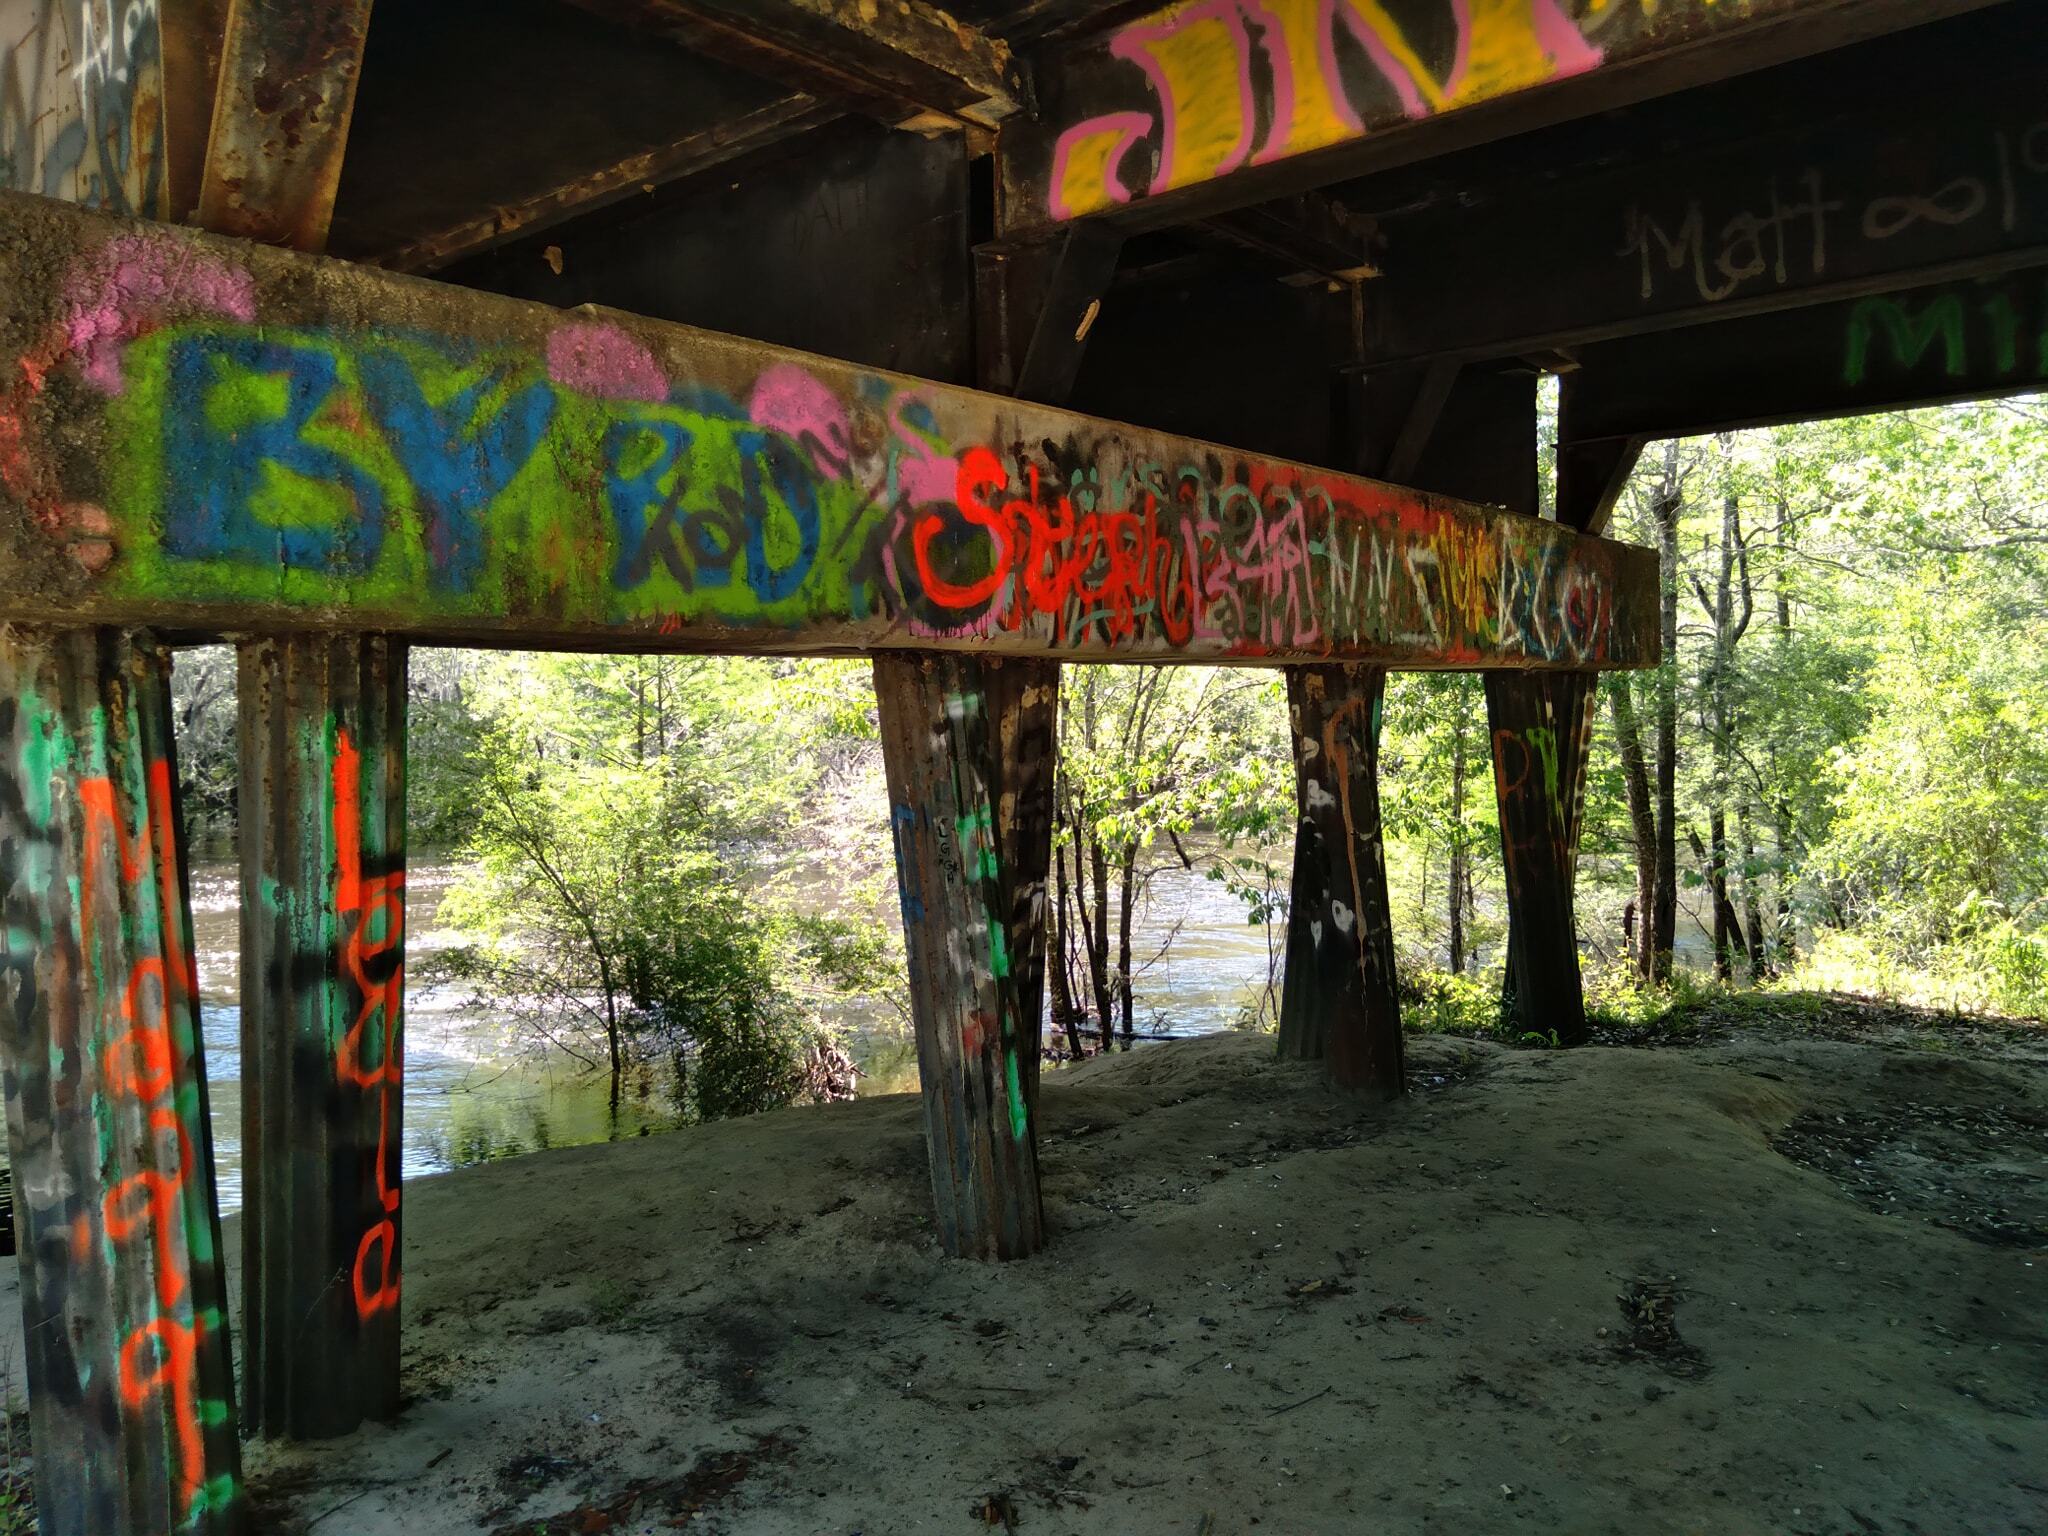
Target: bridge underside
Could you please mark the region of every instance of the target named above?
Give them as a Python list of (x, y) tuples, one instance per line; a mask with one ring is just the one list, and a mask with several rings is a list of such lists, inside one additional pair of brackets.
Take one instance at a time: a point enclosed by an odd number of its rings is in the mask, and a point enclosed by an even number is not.
[[(1507, 870), (1512, 1005), (1530, 1029), (1583, 1034), (1572, 884), (1596, 675), (1661, 657), (1655, 556), (1598, 537), (1643, 444), (1660, 436), (2040, 388), (2048, 374), (2048, 41), (2025, 3), (1638, 0), (1216, 0), (1161, 9), (1104, 0), (987, 0), (861, 8), (796, 0), (553, 0), (135, 6), (111, 29), (103, 0), (0, 0), (0, 33), (25, 111), (1, 104), (0, 302), (0, 1027), (43, 1530), (61, 1536), (246, 1530), (236, 1429), (314, 1437), (396, 1411), (401, 1305), (406, 653), (411, 643), (874, 656), (940, 1236), (953, 1254), (1019, 1257), (1046, 1242), (1035, 1163), (1046, 874), (1061, 660), (1285, 667), (1301, 809), (1280, 1045), (1364, 1092), (1400, 1092), (1401, 1044), (1376, 783), (1378, 701), (1390, 668), (1484, 673)], [(168, 693), (175, 644), (231, 638), (241, 665), (245, 1202), (241, 1380), (230, 1349)], [(1544, 497), (1537, 378), (1562, 376), (1553, 495)]]

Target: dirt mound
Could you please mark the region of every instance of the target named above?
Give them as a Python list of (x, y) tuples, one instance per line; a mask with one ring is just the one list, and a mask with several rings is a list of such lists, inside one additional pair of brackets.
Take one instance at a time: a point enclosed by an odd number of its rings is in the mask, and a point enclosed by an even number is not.
[[(1248, 1037), (1171, 1044), (1048, 1076), (1041, 1121), (1051, 1247), (1036, 1259), (997, 1268), (943, 1261), (934, 1248), (916, 1102), (869, 1101), (525, 1158), (415, 1183), (408, 1188), (404, 1418), (307, 1450), (251, 1448), (252, 1482), (312, 1536), (481, 1536), (513, 1530), (807, 1536), (1004, 1529), (1058, 1536), (1480, 1532), (2013, 1532), (2048, 1529), (2048, 1257), (1929, 1219), (1934, 1205), (2034, 1219), (2020, 1181), (2041, 1178), (2039, 1071), (1833, 1040), (1732, 1040), (1688, 1050), (1523, 1052), (1428, 1038), (1410, 1044), (1421, 1091), (1392, 1106), (1351, 1101)], [(1907, 1188), (1894, 1146), (1943, 1169), (1910, 1206), (1871, 1199), (1857, 1170), (1875, 1165), (1888, 1192)]]

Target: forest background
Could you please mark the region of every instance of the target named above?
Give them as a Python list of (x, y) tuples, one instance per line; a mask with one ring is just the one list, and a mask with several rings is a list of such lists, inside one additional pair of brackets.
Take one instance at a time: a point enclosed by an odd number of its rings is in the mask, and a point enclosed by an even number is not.
[[(1851, 993), (1950, 1010), (2048, 1018), (2048, 402), (2024, 399), (1750, 432), (1652, 447), (1620, 501), (1612, 536), (1661, 550), (1666, 665), (1602, 679), (1579, 875), (1578, 925), (1595, 1017), (1653, 1024), (1704, 991)], [(887, 921), (894, 864), (866, 662), (414, 651), (411, 676), (410, 823), (415, 849), (447, 850), (464, 872), (440, 914), (469, 940), (437, 957), (435, 978), (470, 984), (529, 1039), (611, 1076), (660, 1063), (682, 1116), (704, 1119), (850, 1091), (848, 1060), (822, 1019), (833, 996), (902, 997), (901, 935)], [(1171, 863), (1221, 882), (1266, 935), (1267, 975), (1253, 978), (1242, 1023), (1269, 1028), (1275, 1011), (1296, 811), (1283, 686), (1277, 670), (1072, 666), (1063, 669), (1049, 1022), (1054, 1055), (1078, 1056), (1138, 1039), (1145, 970), (1163, 957), (1133, 945), (1150, 882)], [(1387, 687), (1381, 782), (1406, 1023), (1411, 1027), (1497, 1032), (1505, 909), (1483, 692), (1476, 674), (1396, 674)], [(233, 653), (206, 649), (180, 656), (177, 681), (184, 805), (202, 835), (231, 836), (235, 804)]]

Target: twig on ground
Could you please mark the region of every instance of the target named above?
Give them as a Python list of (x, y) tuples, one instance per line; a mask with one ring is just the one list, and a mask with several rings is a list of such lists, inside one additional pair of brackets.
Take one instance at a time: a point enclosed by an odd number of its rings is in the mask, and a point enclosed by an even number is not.
[(1306, 1406), (1330, 1394), (1334, 1388), (1327, 1387), (1309, 1397), (1287, 1405), (1269, 1410), (1269, 1416), (1278, 1416)]

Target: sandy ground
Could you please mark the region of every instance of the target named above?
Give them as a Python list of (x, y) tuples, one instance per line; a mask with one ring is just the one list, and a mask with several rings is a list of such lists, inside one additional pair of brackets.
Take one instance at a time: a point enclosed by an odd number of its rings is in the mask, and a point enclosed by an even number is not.
[(2048, 1076), (2040, 1050), (1936, 1050), (1752, 1034), (1696, 1048), (1516, 1052), (1449, 1039), (1411, 1041), (1417, 1091), (1395, 1106), (1359, 1105), (1241, 1036), (1165, 1045), (1048, 1077), (1042, 1114), (1050, 1249), (1000, 1269), (942, 1260), (933, 1247), (916, 1101), (881, 1099), (524, 1158), (414, 1183), (407, 1191), (406, 1411), (398, 1424), (305, 1450), (250, 1449), (268, 1529), (354, 1536), (690, 1531), (799, 1536), (1015, 1530), (1048, 1536), (1450, 1532), (2048, 1533)]

